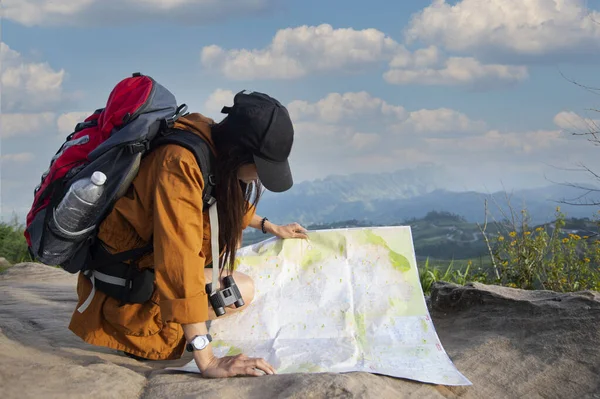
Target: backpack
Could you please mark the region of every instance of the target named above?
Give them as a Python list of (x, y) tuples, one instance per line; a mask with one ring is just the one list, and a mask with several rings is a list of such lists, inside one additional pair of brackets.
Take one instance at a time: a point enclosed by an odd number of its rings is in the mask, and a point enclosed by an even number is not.
[[(174, 122), (188, 110), (185, 104), (178, 106), (173, 94), (149, 76), (134, 72), (131, 76), (122, 80), (112, 90), (104, 108), (97, 109), (82, 122), (78, 123), (51, 160), (49, 169), (42, 175), (40, 184), (34, 189), (34, 199), (26, 220), (25, 236), (31, 257), (45, 264), (61, 267), (72, 274), (85, 270), (100, 223), (109, 213), (117, 200), (123, 196), (138, 173), (141, 159), (159, 146), (170, 144), (182, 145), (193, 153), (201, 169), (205, 183), (203, 198), (204, 208), (208, 207), (216, 201), (212, 195), (214, 179), (211, 173), (213, 155), (208, 144), (196, 134), (173, 128)], [(54, 211), (73, 183), (83, 178), (89, 178), (96, 171), (102, 171), (107, 177), (100, 208), (89, 231), (76, 237), (69, 237), (51, 228), (50, 222)], [(127, 259), (150, 251), (152, 246), (120, 255), (120, 259)]]

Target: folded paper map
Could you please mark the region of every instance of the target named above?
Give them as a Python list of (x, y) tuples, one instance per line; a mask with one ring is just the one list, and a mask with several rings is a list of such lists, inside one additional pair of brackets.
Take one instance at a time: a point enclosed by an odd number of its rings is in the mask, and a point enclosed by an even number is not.
[[(429, 316), (419, 279), (410, 226), (323, 230), (309, 232), (309, 240), (289, 240), (271, 239), (239, 249), (237, 271), (247, 274), (255, 280), (255, 298), (246, 310), (213, 321), (210, 328), (214, 353), (218, 357), (243, 353), (250, 357), (261, 357), (275, 367), (278, 373), (363, 371), (443, 385), (471, 385), (470, 381), (458, 371), (444, 350)], [(169, 369), (200, 373), (192, 361), (183, 367)]]

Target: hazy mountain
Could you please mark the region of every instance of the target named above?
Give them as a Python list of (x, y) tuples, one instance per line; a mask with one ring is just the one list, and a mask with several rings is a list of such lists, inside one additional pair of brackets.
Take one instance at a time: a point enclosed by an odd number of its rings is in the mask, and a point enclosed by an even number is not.
[[(332, 176), (322, 179), (295, 184), (288, 192), (275, 194), (266, 191), (257, 210), (267, 215), (272, 220), (281, 222), (293, 219), (303, 223), (342, 220), (348, 219), (347, 215), (363, 215), (380, 212), (378, 201), (382, 200), (389, 201), (405, 200), (427, 194), (439, 188), (441, 177), (444, 173), (438, 168), (433, 166), (419, 169), (407, 169), (389, 173), (375, 174), (357, 174), (342, 176)], [(388, 209), (387, 205), (382, 207)]]
[[(344, 176), (333, 176), (323, 179), (297, 184), (288, 192), (279, 194), (265, 193), (258, 208), (258, 213), (278, 223), (296, 221), (303, 224), (326, 223), (350, 219), (365, 220), (379, 224), (389, 224), (398, 223), (411, 218), (422, 218), (430, 211), (448, 211), (462, 216), (469, 222), (483, 221), (485, 214), (484, 200), (488, 198), (489, 210), (497, 219), (502, 217), (499, 206), (508, 211), (505, 193), (454, 192), (442, 189), (444, 176), (436, 167), (421, 169), (407, 169), (391, 173), (373, 174), (359, 174)], [(558, 204), (568, 217), (592, 217), (599, 207), (569, 205), (557, 203), (562, 200), (573, 200), (585, 192), (581, 189), (559, 185), (550, 185), (546, 187), (513, 191), (510, 195), (511, 204), (517, 212), (526, 207), (534, 223), (543, 223), (552, 219)], [(597, 202), (600, 202), (600, 193), (593, 193)], [(591, 195), (587, 200), (595, 198)]]

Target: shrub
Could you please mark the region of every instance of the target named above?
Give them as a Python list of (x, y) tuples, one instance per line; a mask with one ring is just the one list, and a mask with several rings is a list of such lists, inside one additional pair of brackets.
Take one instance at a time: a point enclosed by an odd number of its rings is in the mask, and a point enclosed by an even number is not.
[(16, 218), (10, 223), (0, 222), (0, 256), (5, 258), (12, 264), (32, 260), (28, 252), (27, 243), (23, 234), (25, 227), (17, 222)]
[(556, 218), (554, 223), (530, 229), (527, 212), (523, 210), (518, 227), (513, 219), (498, 224), (498, 235), (491, 240), (492, 244), (490, 254), (498, 272), (493, 281), (498, 284), (525, 289), (547, 289), (557, 291), (600, 290), (600, 239), (564, 232), (565, 216), (557, 206), (555, 214)]
[[(480, 282), (530, 290), (539, 289), (567, 292), (586, 290), (600, 291), (600, 235), (596, 233), (580, 235), (564, 231), (566, 221), (564, 213), (557, 206), (554, 223), (530, 228), (530, 219), (526, 210), (522, 210), (519, 217), (509, 205), (510, 215), (505, 215), (504, 220), (495, 223), (498, 232), (492, 235), (487, 232), (487, 202), (486, 204), (486, 220), (483, 227), (479, 226), (487, 246), (492, 267), (488, 269), (480, 268), (474, 272), (470, 260), (464, 270), (453, 270), (453, 262), (444, 270), (430, 267), (428, 258), (419, 274), (424, 294), (430, 294), (431, 286), (435, 281), (444, 281), (463, 285), (468, 282)], [(597, 219), (594, 223), (600, 228), (600, 223)]]

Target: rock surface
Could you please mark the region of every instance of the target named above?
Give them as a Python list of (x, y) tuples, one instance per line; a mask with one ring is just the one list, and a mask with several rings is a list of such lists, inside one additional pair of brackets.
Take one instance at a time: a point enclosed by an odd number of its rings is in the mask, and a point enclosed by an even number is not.
[(450, 387), (427, 384), (364, 373), (324, 374), (297, 374), (215, 380), (204, 380), (197, 375), (165, 371), (165, 367), (183, 365), (191, 359), (188, 354), (178, 361), (140, 362), (120, 355), (114, 350), (90, 346), (82, 342), (66, 328), (76, 303), (75, 286), (76, 276), (55, 268), (33, 263), (21, 263), (0, 274), (0, 384), (3, 398), (191, 398), (399, 398), (406, 397), (431, 398), (600, 398), (600, 294), (596, 292), (561, 294), (550, 292), (535, 292), (478, 284), (463, 286), (441, 283), (435, 284), (431, 296), (431, 315), (442, 344), (460, 371), (474, 383), (469, 387)]

